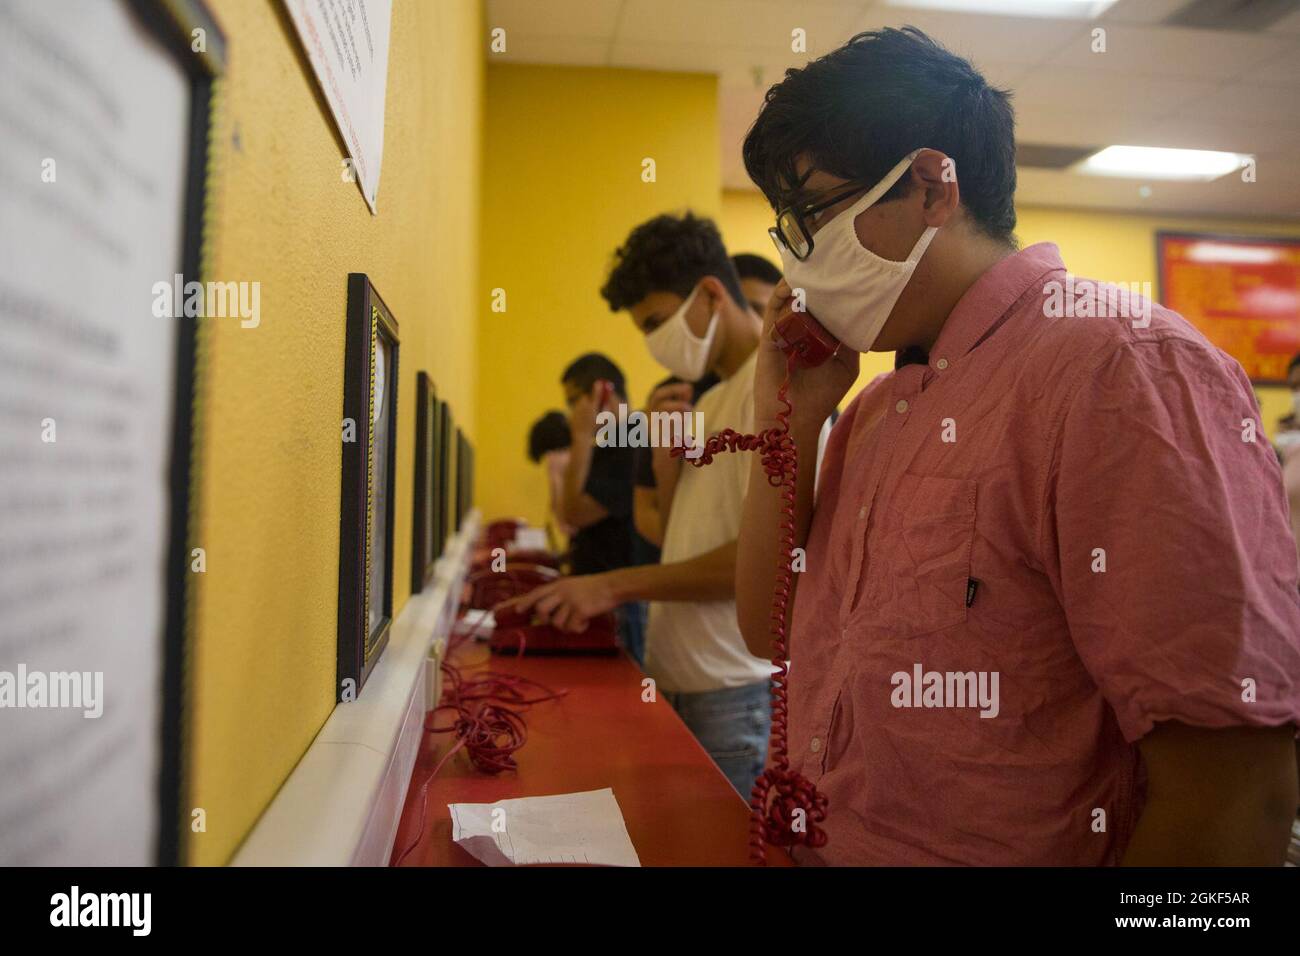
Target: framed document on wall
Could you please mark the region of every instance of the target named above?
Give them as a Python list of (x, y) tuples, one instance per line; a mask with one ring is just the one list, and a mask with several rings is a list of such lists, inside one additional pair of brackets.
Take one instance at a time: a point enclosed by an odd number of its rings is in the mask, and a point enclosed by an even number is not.
[(440, 428), (440, 416), (434, 386), (426, 372), (420, 371), (417, 377), (415, 467), (411, 576), (411, 594), (419, 593), (432, 575), (436, 562), (442, 551), (442, 542), (439, 535), (437, 493), (438, 483), (438, 456)]
[(437, 490), (439, 539), (441, 547), (445, 547), (446, 537), (451, 534), (455, 523), (454, 504), (451, 498), (453, 487), (454, 437), (455, 433), (454, 418), (448, 402), (441, 402), (440, 407), (440, 437), (438, 461), (438, 486)]
[(1287, 365), (1300, 348), (1300, 239), (1275, 237), (1162, 232), (1157, 234), (1160, 301), (1195, 325), (1210, 341), (1236, 359), (1256, 385), (1285, 385)]
[(105, 0), (95, 3), (0, 3), (0, 129), (5, 171), (0, 183), (0, 408), (0, 460), (6, 493), (0, 502), (0, 683), (27, 699), (0, 715), (0, 821), (0, 865), (132, 865), (184, 863), (191, 814), (186, 782), (188, 671), (194, 594), (208, 571), (194, 505), (200, 473), (203, 361), (210, 317), (190, 311), (169, 295), (178, 284), (188, 297), (212, 280), (205, 199), (217, 188), (211, 142), (227, 57), (226, 38), (202, 1)]
[(365, 274), (355, 273), (348, 276), (344, 386), (337, 674), (338, 701), (345, 702), (356, 698), (386, 645), (392, 621), (392, 590), (394, 499), (399, 341), (397, 322)]
[(457, 462), (456, 499), (456, 527), (459, 531), (473, 504), (473, 450), (472, 446), (461, 430), (457, 428)]

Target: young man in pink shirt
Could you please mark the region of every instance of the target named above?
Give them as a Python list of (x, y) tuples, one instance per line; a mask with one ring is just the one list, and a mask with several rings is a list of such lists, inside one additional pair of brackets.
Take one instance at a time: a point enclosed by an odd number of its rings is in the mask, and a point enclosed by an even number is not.
[[(790, 760), (829, 800), (825, 846), (794, 850), (800, 862), (839, 864), (1095, 865), (1281, 864), (1298, 797), (1293, 740), (1300, 717), (1300, 575), (1277, 461), (1264, 437), (1253, 392), (1239, 365), (1175, 313), (1111, 287), (1068, 276), (1054, 244), (1018, 249), (1014, 233), (1015, 146), (1009, 97), (918, 31), (867, 33), (774, 86), (744, 145), (747, 170), (774, 206), (786, 281), (764, 319), (768, 328), (783, 309), (803, 307), (845, 344), (831, 362), (793, 374), (791, 430), (801, 451), (815, 447), (817, 430), (857, 378), (859, 351), (897, 351), (897, 365), (856, 397), (831, 433), (814, 502), (812, 468), (799, 469), (795, 541), (807, 551), (791, 612)], [(781, 498), (755, 460), (737, 549), (737, 602), (742, 632), (753, 655), (769, 654), (771, 593), (780, 555)], [(756, 429), (775, 424), (785, 358), (763, 334), (754, 383)]]

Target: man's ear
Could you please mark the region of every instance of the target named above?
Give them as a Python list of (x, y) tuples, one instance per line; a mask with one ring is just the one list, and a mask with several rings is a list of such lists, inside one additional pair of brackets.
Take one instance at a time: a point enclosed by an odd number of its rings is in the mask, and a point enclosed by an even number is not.
[(960, 206), (959, 175), (955, 160), (935, 149), (923, 149), (918, 154), (912, 165), (910, 173), (914, 188), (924, 189), (924, 216), (927, 226), (940, 227), (946, 224)]

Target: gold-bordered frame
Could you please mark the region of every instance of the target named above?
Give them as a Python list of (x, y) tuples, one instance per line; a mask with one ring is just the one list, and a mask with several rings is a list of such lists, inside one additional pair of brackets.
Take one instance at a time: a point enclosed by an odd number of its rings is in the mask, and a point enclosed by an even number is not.
[[(357, 696), (386, 646), (392, 622), (395, 480), (398, 421), (399, 342), (397, 321), (364, 273), (348, 275), (344, 369), (338, 610), (336, 699), (343, 703)], [(388, 407), (383, 528), (377, 530), (372, 520), (377, 437), (374, 430), (375, 357), (383, 339), (392, 353), (386, 370), (385, 399)], [(376, 532), (384, 534), (384, 593), (372, 594), (370, 585)], [(370, 611), (377, 601), (381, 612), (378, 626), (369, 628)]]

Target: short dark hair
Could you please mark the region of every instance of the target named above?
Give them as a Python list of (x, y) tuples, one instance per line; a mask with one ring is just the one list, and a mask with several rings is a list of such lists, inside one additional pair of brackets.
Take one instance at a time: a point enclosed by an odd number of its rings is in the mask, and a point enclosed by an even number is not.
[[(1016, 181), (1014, 115), (1008, 91), (992, 88), (970, 62), (954, 54), (915, 27), (860, 33), (839, 49), (800, 68), (787, 70), (784, 80), (768, 90), (762, 107), (743, 144), (746, 171), (776, 209), (783, 205), (796, 181), (795, 160), (804, 153), (815, 168), (858, 184), (874, 185), (908, 154), (923, 147), (941, 151), (954, 161), (963, 205), (975, 225), (990, 238), (1014, 243)], [(905, 179), (888, 192), (881, 201), (901, 198), (909, 188)]]
[(1300, 353), (1297, 353), (1290, 361), (1287, 368), (1287, 376), (1298, 366), (1300, 366)]
[(585, 354), (574, 360), (564, 371), (560, 380), (562, 384), (571, 383), (583, 392), (590, 392), (596, 381), (603, 380), (610, 381), (613, 385), (616, 393), (621, 397), (626, 397), (625, 379), (622, 371), (613, 361), (603, 354), (594, 352)]
[(531, 427), (528, 439), (528, 458), (535, 463), (540, 461), (542, 456), (550, 452), (568, 448), (571, 444), (571, 434), (567, 417), (560, 411), (554, 410), (546, 413)]
[(669, 291), (685, 299), (704, 276), (713, 276), (720, 280), (738, 305), (746, 305), (736, 272), (717, 228), (711, 220), (688, 212), (680, 217), (666, 214), (650, 219), (633, 229), (623, 245), (614, 252), (614, 261), (605, 284), (599, 292), (614, 312), (639, 303), (654, 291)]
[(741, 253), (732, 256), (732, 262), (740, 279), (754, 279), (774, 285), (778, 284), (783, 278), (781, 270), (769, 260), (759, 255), (748, 253)]

